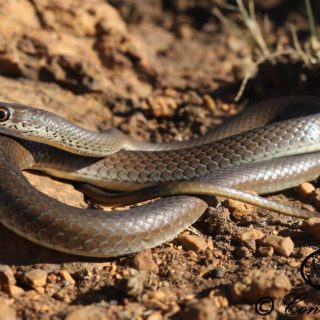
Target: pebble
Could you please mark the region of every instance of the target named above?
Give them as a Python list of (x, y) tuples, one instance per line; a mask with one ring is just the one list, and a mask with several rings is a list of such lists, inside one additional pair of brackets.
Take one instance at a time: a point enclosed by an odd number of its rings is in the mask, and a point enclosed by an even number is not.
[(165, 95), (169, 97), (176, 98), (180, 97), (179, 96), (178, 92), (175, 89), (171, 88), (166, 88), (164, 92)]
[(298, 257), (303, 259), (305, 258), (314, 252), (315, 250), (309, 247), (302, 247), (298, 250), (297, 255)]
[(40, 296), (40, 295), (37, 291), (33, 290), (28, 290), (27, 292), (26, 290), (24, 297), (27, 299), (34, 300), (38, 300)]
[(249, 230), (236, 235), (234, 239), (240, 242), (244, 242), (248, 240), (254, 240), (261, 239), (264, 237), (264, 233), (261, 231), (253, 228)]
[(274, 248), (274, 252), (282, 256), (289, 257), (293, 251), (294, 249), (294, 244), (290, 237), (283, 237), (275, 235), (267, 235), (258, 242), (262, 246), (271, 246)]
[(25, 293), (25, 291), (20, 287), (13, 284), (6, 284), (8, 285), (4, 285), (2, 289), (3, 289), (3, 291), (7, 293), (9, 296), (14, 297), (19, 296)]
[(179, 235), (177, 239), (181, 244), (185, 250), (191, 250), (195, 252), (202, 251), (206, 250), (207, 246), (207, 244), (205, 240), (204, 239), (197, 236), (191, 235), (187, 233), (182, 233), (184, 234)]
[(313, 199), (312, 199), (314, 203), (317, 208), (320, 208), (320, 188), (317, 188), (313, 193)]
[[(315, 211), (314, 205), (313, 207), (311, 204), (304, 203), (301, 203), (301, 209), (303, 209), (313, 212)], [(315, 201), (315, 199), (312, 199), (312, 201)]]
[(34, 291), (35, 291), (40, 294), (42, 294), (40, 295), (44, 294), (45, 290), (44, 287), (36, 286), (34, 287)]
[(0, 287), (4, 285), (13, 284), (13, 286), (16, 282), (16, 280), (13, 272), (11, 268), (7, 265), (0, 265)]
[(192, 302), (188, 303), (185, 309), (181, 314), (181, 319), (186, 320), (213, 320), (217, 318), (217, 308), (211, 299), (207, 298), (203, 298), (196, 302)]
[(198, 105), (202, 105), (203, 101), (201, 97), (196, 91), (192, 91), (192, 90), (183, 95), (183, 97), (184, 101), (190, 104)]
[(256, 250), (256, 242), (255, 240), (249, 239), (250, 240), (245, 240), (243, 243), (243, 245), (249, 249), (251, 251), (255, 252)]
[(66, 316), (65, 320), (106, 320), (110, 319), (108, 315), (105, 311), (105, 310), (99, 307), (95, 306), (87, 306), (85, 307), (77, 308), (76, 310), (72, 311)]
[(242, 244), (252, 251), (256, 251), (256, 240), (258, 240), (264, 237), (264, 233), (261, 231), (257, 229), (253, 229), (253, 228), (249, 230), (242, 233), (238, 234), (234, 237), (235, 241), (236, 241)]
[(76, 282), (67, 270), (61, 270), (59, 273), (62, 278), (71, 285), (74, 285)]
[(273, 256), (274, 252), (274, 248), (271, 246), (261, 246), (260, 248), (259, 246), (258, 252), (260, 256), (269, 257)]
[(212, 98), (210, 95), (204, 95), (203, 98), (204, 105), (213, 113), (216, 112), (217, 108), (217, 104), (216, 103)]
[(113, 320), (117, 320), (115, 319), (122, 320), (141, 320), (146, 318), (142, 318), (142, 314), (145, 313), (146, 309), (145, 306), (140, 303), (136, 302), (125, 302), (124, 310), (117, 311), (117, 312), (116, 316), (115, 313), (111, 308), (111, 310), (107, 307), (109, 310), (107, 311), (110, 311), (110, 315), (108, 319)]
[(295, 268), (299, 267), (301, 266), (301, 262), (294, 260), (289, 260), (288, 262), (288, 266)]
[(229, 210), (233, 217), (238, 220), (242, 219), (243, 217), (251, 214), (255, 211), (255, 207), (249, 204), (244, 203), (236, 200), (231, 199), (227, 199), (224, 203), (224, 204)]
[(243, 246), (239, 247), (238, 247), (234, 250), (234, 254), (236, 258), (240, 259), (244, 258), (248, 258), (252, 256), (251, 252), (250, 251), (247, 247)]
[(152, 272), (158, 274), (159, 272), (159, 268), (157, 264), (154, 260), (152, 256), (152, 253), (150, 249), (147, 249), (140, 252), (134, 257), (133, 262), (134, 268), (140, 271), (145, 271)]
[(10, 306), (12, 303), (10, 300), (2, 297), (0, 297), (0, 320), (13, 320), (17, 319), (16, 315), (16, 311)]
[(157, 291), (153, 291), (150, 295), (150, 297), (158, 300), (162, 300), (166, 298), (167, 297), (167, 293), (161, 290), (155, 290)]
[(214, 289), (210, 291), (209, 296), (210, 300), (212, 300), (216, 307), (219, 308), (226, 308), (229, 306), (229, 302), (227, 298), (226, 293), (223, 289)]
[(184, 300), (186, 301), (190, 301), (195, 299), (195, 295), (191, 293), (187, 294), (185, 297), (184, 295)]
[(231, 295), (235, 301), (242, 301), (255, 302), (259, 296), (260, 297), (269, 296), (273, 298), (281, 298), (288, 292), (292, 289), (292, 285), (289, 279), (283, 271), (277, 270), (252, 270), (248, 275), (241, 278), (241, 280), (236, 282), (231, 288)]
[(190, 260), (191, 261), (196, 261), (198, 257), (197, 253), (195, 251), (189, 250), (188, 253), (188, 257)]
[(163, 318), (163, 317), (160, 312), (154, 312), (148, 316), (147, 319), (148, 320), (162, 320)]
[(305, 199), (312, 195), (315, 190), (315, 188), (311, 183), (307, 182), (304, 182), (299, 185), (297, 190), (299, 195)]
[(175, 99), (170, 97), (157, 96), (155, 97), (151, 97), (147, 98), (147, 102), (151, 110), (156, 117), (167, 116), (172, 116), (174, 112), (177, 107), (177, 104)]
[(223, 278), (225, 276), (226, 270), (224, 267), (218, 267), (214, 269), (213, 269), (210, 273), (213, 278)]
[(149, 273), (145, 271), (140, 271), (133, 269), (131, 271), (131, 275), (124, 283), (124, 289), (128, 295), (135, 297), (138, 297), (143, 293), (145, 285), (148, 281), (150, 279), (149, 277)]
[(24, 273), (21, 278), (21, 279), (24, 284), (33, 288), (38, 287), (42, 287), (46, 284), (47, 278), (47, 272), (41, 269), (34, 269)]
[(76, 190), (73, 185), (52, 179), (51, 177), (29, 172), (22, 172), (32, 184), (35, 188), (46, 194), (50, 196), (54, 195), (55, 198), (60, 201), (69, 205), (79, 207), (86, 207), (86, 203), (84, 199), (83, 193)]
[(191, 39), (193, 34), (193, 30), (190, 26), (186, 24), (181, 24), (183, 25), (178, 26), (177, 31), (178, 36), (183, 39), (188, 40), (190, 40)]
[(148, 309), (167, 310), (165, 311), (169, 311), (170, 308), (170, 313), (174, 314), (180, 310), (180, 308), (177, 303), (177, 296), (172, 292), (168, 290), (163, 291), (157, 290), (153, 293), (147, 294), (143, 296), (143, 302), (144, 306)]
[(311, 218), (309, 219), (303, 223), (303, 229), (309, 234), (316, 240), (320, 241), (320, 218)]

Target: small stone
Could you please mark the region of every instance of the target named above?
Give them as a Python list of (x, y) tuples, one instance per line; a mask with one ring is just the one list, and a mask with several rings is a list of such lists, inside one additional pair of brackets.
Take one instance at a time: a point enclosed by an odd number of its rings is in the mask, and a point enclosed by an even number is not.
[(1, 297), (0, 298), (0, 320), (13, 320), (17, 319), (16, 315), (16, 311), (11, 307), (12, 301), (11, 301), (8, 299)]
[(73, 311), (72, 311), (66, 316), (65, 320), (106, 320), (110, 319), (108, 315), (103, 308), (102, 308), (95, 306), (85, 306), (87, 307), (82, 307), (78, 308)]
[(66, 270), (61, 270), (59, 273), (62, 278), (71, 285), (74, 285), (76, 282), (72, 277), (68, 271)]
[(198, 105), (202, 105), (203, 101), (201, 96), (195, 91), (190, 91), (186, 93), (186, 97), (188, 102), (191, 104)]
[(252, 255), (248, 248), (244, 246), (240, 246), (242, 247), (237, 247), (234, 251), (234, 253), (235, 257), (239, 259), (248, 258), (252, 256)]
[(301, 262), (295, 260), (291, 260), (288, 262), (288, 266), (295, 268), (299, 267), (301, 264)]
[(191, 293), (189, 295), (188, 293), (185, 297), (184, 295), (184, 300), (186, 301), (190, 301), (195, 299), (195, 295)]
[(159, 272), (159, 268), (157, 264), (153, 259), (152, 254), (150, 249), (147, 249), (140, 252), (134, 257), (133, 264), (136, 269), (140, 271), (145, 271), (152, 272), (157, 274)]
[(314, 203), (317, 208), (320, 208), (320, 188), (316, 188), (318, 189), (315, 189), (312, 196), (313, 196), (313, 199), (312, 199)]
[(303, 225), (303, 229), (309, 234), (316, 240), (320, 241), (320, 218), (311, 218), (306, 221), (305, 221)]
[(269, 257), (273, 256), (274, 252), (274, 248), (271, 246), (261, 246), (260, 248), (259, 246), (258, 253), (261, 255), (259, 256)]
[(187, 233), (182, 233), (184, 234), (179, 235), (177, 239), (181, 244), (185, 250), (191, 250), (195, 252), (202, 251), (206, 250), (207, 246), (207, 244), (205, 240), (204, 239), (197, 236), (191, 235)]
[(175, 89), (171, 88), (166, 88), (164, 92), (166, 96), (176, 98), (178, 97), (178, 93)]
[(25, 171), (23, 173), (35, 188), (46, 194), (50, 196), (54, 195), (56, 199), (64, 203), (68, 204), (72, 206), (82, 207), (86, 207), (86, 203), (84, 200), (84, 195), (80, 192), (75, 189), (73, 185), (69, 184), (56, 180), (52, 179), (51, 177)]
[(307, 182), (304, 182), (299, 185), (297, 190), (299, 195), (304, 198), (306, 199), (307, 198), (314, 192), (315, 188), (311, 183)]
[(303, 247), (299, 248), (299, 249), (297, 253), (297, 256), (302, 259), (306, 258), (308, 256), (314, 252), (315, 250), (309, 247)]
[(157, 290), (155, 291), (150, 294), (150, 297), (158, 300), (162, 300), (166, 298), (167, 297), (167, 293), (161, 290)]
[[(125, 302), (124, 310), (122, 311), (121, 309), (115, 313), (115, 309), (112, 309), (112, 305), (109, 310), (111, 314), (110, 313), (109, 319), (112, 320), (132, 320), (130, 319), (138, 320), (147, 319), (141, 315), (144, 314), (146, 310), (146, 306), (142, 304), (137, 302)], [(145, 313), (149, 314), (155, 310), (151, 310)], [(115, 305), (114, 307), (119, 307), (119, 305)]]
[(226, 308), (229, 306), (229, 302), (227, 298), (227, 296), (225, 290), (221, 289), (214, 289), (210, 291), (209, 296), (209, 297), (214, 303), (217, 308)]
[(172, 116), (177, 106), (176, 100), (174, 98), (161, 96), (156, 96), (152, 97), (147, 97), (147, 102), (151, 110), (156, 117), (165, 116)]
[(260, 239), (264, 237), (264, 233), (262, 231), (255, 229), (252, 228), (247, 231), (238, 234), (233, 238), (238, 242), (239, 242), (245, 246), (250, 250), (254, 252), (256, 251), (256, 240)]
[(124, 289), (128, 295), (135, 297), (139, 297), (143, 292), (146, 284), (150, 278), (149, 275), (151, 274), (146, 271), (139, 271), (135, 269), (131, 269), (130, 272), (130, 276), (124, 283)]
[(255, 302), (259, 296), (260, 297), (269, 296), (273, 298), (282, 298), (286, 293), (291, 291), (292, 285), (289, 279), (283, 271), (277, 270), (252, 270), (247, 276), (243, 277), (231, 287), (231, 292), (233, 299), (237, 302), (242, 301)]
[(160, 312), (154, 312), (148, 316), (147, 319), (148, 320), (163, 320), (163, 317)]
[(193, 32), (192, 28), (187, 24), (182, 24), (184, 25), (180, 25), (177, 30), (178, 36), (183, 39), (188, 40), (192, 38)]
[[(221, 107), (220, 105), (221, 110), (228, 113), (230, 111), (231, 105), (226, 103), (222, 103)], [(226, 65), (228, 64), (224, 64), (224, 67), (228, 66)], [(227, 69), (229, 69), (228, 67)]]
[(172, 311), (170, 312), (172, 312), (176, 309), (177, 309), (177, 313), (180, 309), (176, 302), (177, 301), (177, 297), (174, 293), (169, 290), (163, 290), (159, 289), (147, 295), (144, 295), (143, 302), (144, 300), (144, 304), (149, 310), (149, 308), (154, 309), (156, 308), (162, 310), (168, 310), (169, 307)]
[(195, 251), (189, 250), (188, 252), (188, 256), (191, 262), (192, 261), (196, 261), (198, 257), (197, 253)]
[(7, 265), (0, 265), (0, 287), (4, 285), (11, 284), (15, 285), (14, 284), (16, 283), (16, 278), (15, 280), (14, 274), (11, 268)]
[(290, 237), (283, 237), (275, 235), (267, 235), (258, 242), (262, 246), (272, 246), (274, 249), (275, 253), (276, 253), (282, 256), (289, 257), (293, 251), (294, 249), (294, 244)]
[(33, 288), (37, 287), (41, 287), (45, 285), (46, 284), (47, 276), (47, 272), (41, 269), (34, 269), (24, 273), (22, 276), (22, 280), (25, 284), (25, 285), (29, 286)]
[(40, 296), (40, 294), (35, 290), (29, 290), (25, 292), (24, 298), (30, 300), (38, 300)]
[(44, 287), (37, 286), (35, 287), (34, 288), (34, 289), (37, 293), (42, 295), (42, 293), (43, 295), (45, 291)]
[(195, 320), (213, 320), (217, 318), (217, 308), (211, 299), (207, 298), (203, 298), (196, 302), (192, 302), (188, 303), (185, 309), (181, 314), (181, 319), (188, 320), (190, 319)]
[(226, 270), (224, 267), (218, 267), (214, 269), (210, 272), (210, 275), (214, 278), (223, 278), (225, 276)]
[(264, 237), (264, 233), (261, 231), (257, 229), (253, 229), (253, 228), (249, 230), (236, 235), (234, 239), (240, 242), (243, 242), (247, 240), (254, 240), (261, 239)]
[(315, 210), (314, 206), (313, 206), (310, 204), (305, 203), (301, 203), (301, 209), (303, 209), (307, 210), (311, 212), (314, 212)]
[(14, 297), (19, 296), (25, 293), (25, 291), (20, 287), (12, 284), (8, 284), (3, 286), (3, 291), (7, 293), (9, 296)]
[(217, 105), (215, 101), (214, 101), (210, 95), (204, 95), (203, 98), (204, 105), (212, 112), (213, 112), (213, 113), (217, 111)]
[(229, 210), (233, 217), (238, 220), (242, 219), (243, 217), (251, 214), (255, 211), (255, 207), (249, 204), (244, 203), (236, 200), (231, 199), (227, 199), (224, 203), (224, 204)]
[(249, 240), (245, 240), (243, 243), (243, 245), (249, 249), (250, 251), (255, 252), (256, 250), (256, 241), (251, 239), (247, 239)]

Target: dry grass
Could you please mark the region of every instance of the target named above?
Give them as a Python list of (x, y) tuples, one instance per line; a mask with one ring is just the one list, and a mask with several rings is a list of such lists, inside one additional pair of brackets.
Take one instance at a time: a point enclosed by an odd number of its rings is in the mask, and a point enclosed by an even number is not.
[[(287, 56), (297, 61), (302, 61), (306, 67), (311, 68), (320, 64), (320, 43), (317, 37), (316, 28), (313, 12), (310, 0), (305, 0), (305, 7), (308, 20), (310, 35), (307, 40), (302, 43), (298, 36), (296, 29), (294, 25), (290, 26), (291, 35), (287, 36), (293, 41), (285, 48), (277, 46), (273, 48), (266, 40), (263, 24), (259, 23), (256, 17), (254, 4), (254, 0), (249, 0), (248, 9), (244, 4), (243, 0), (236, 0), (237, 6), (228, 7), (228, 9), (239, 13), (239, 17), (248, 32), (246, 39), (248, 45), (252, 53), (251, 57), (252, 63), (247, 70), (244, 78), (236, 96), (234, 101), (238, 101), (241, 97), (249, 80), (255, 76), (260, 65), (268, 61), (274, 63), (276, 59), (282, 56)], [(212, 11), (215, 16), (219, 18), (221, 22), (225, 24), (229, 29), (237, 35), (243, 37), (243, 29), (224, 15), (222, 13), (216, 6)], [(268, 17), (265, 17), (264, 21), (264, 25), (268, 25)]]

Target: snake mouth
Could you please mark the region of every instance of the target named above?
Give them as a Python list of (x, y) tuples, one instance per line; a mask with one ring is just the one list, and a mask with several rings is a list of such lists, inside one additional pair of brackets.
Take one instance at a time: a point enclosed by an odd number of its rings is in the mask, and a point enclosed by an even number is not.
[(28, 139), (28, 136), (32, 133), (28, 130), (26, 130), (14, 128), (1, 128), (0, 126), (0, 134), (11, 137), (21, 138), (24, 139)]
[(24, 129), (20, 127), (19, 129), (16, 125), (12, 125), (9, 127), (5, 127), (1, 128), (0, 126), (0, 132), (5, 132), (3, 133), (7, 132), (10, 133), (8, 132), (21, 133), (25, 133), (31, 130)]

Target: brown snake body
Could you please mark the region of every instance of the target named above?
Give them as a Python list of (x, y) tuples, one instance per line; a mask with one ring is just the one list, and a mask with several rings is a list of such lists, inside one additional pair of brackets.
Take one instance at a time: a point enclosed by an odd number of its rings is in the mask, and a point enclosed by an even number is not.
[[(293, 208), (236, 189), (251, 189), (263, 194), (295, 186), (305, 180), (312, 180), (318, 176), (320, 160), (320, 114), (273, 123), (253, 130), (251, 124), (247, 127), (251, 130), (229, 137), (221, 130), (220, 140), (214, 141), (214, 134), (202, 145), (203, 139), (193, 140), (189, 146), (183, 143), (171, 146), (175, 150), (155, 151), (134, 151), (133, 148), (152, 150), (158, 145), (138, 143), (134, 146), (127, 147), (133, 140), (129, 139), (119, 148), (117, 143), (90, 148), (98, 135), (106, 144), (110, 137), (108, 133), (103, 136), (78, 129), (65, 120), (60, 120), (43, 111), (12, 104), (0, 103), (0, 133), (38, 142), (15, 139), (0, 135), (0, 171), (1, 175), (0, 198), (0, 222), (18, 234), (42, 245), (62, 251), (81, 255), (102, 257), (117, 256), (152, 247), (169, 240), (197, 220), (207, 206), (205, 202), (195, 197), (179, 196), (161, 199), (150, 204), (125, 211), (104, 214), (96, 210), (87, 210), (70, 207), (44, 195), (33, 188), (21, 174), (19, 170), (30, 169), (40, 170), (59, 177), (89, 183), (96, 186), (115, 190), (130, 191), (149, 186), (154, 186), (139, 192), (114, 198), (114, 203), (124, 203), (128, 200), (137, 202), (159, 195), (190, 194), (211, 194), (234, 198), (280, 212), (306, 218), (316, 214), (307, 211)], [(278, 99), (278, 108), (272, 107), (272, 117), (276, 117), (292, 103), (300, 99)], [(302, 102), (320, 106), (318, 98), (300, 97)], [(68, 125), (79, 141), (75, 143), (66, 132)], [(238, 133), (240, 127), (235, 125), (230, 128), (232, 134)], [(113, 131), (112, 139), (127, 139)], [(169, 144), (163, 144), (160, 149), (171, 149)], [(47, 136), (51, 146), (42, 144)], [(38, 122), (29, 115), (36, 113)], [(268, 120), (261, 120), (259, 124), (264, 125)], [(55, 149), (62, 144), (64, 150)]]

